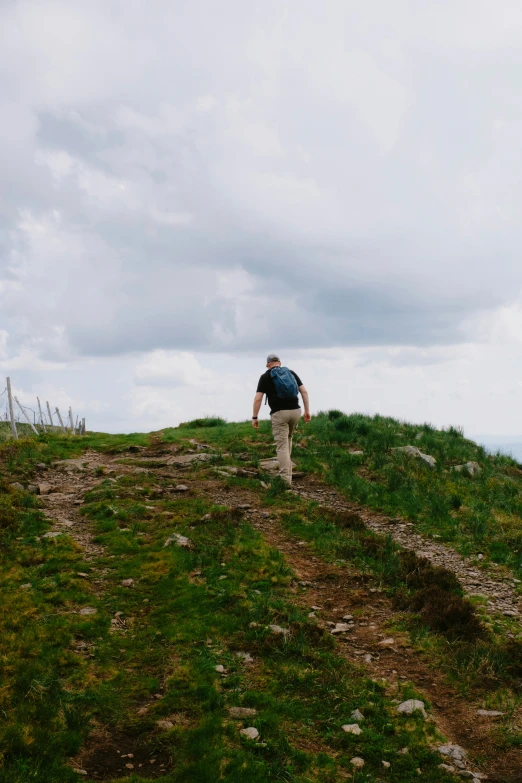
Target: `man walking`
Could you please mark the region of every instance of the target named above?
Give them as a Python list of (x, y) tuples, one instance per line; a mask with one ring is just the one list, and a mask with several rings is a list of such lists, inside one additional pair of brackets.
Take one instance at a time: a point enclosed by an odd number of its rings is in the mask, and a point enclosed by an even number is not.
[(292, 436), (301, 416), (301, 410), (298, 399), (298, 393), (301, 394), (304, 406), (304, 421), (308, 422), (311, 418), (310, 413), (308, 392), (295, 372), (281, 365), (279, 357), (275, 354), (270, 354), (267, 358), (267, 370), (260, 378), (254, 400), (252, 423), (254, 428), (258, 430), (258, 414), (262, 403), (263, 395), (266, 394), (271, 413), (272, 430), (276, 446), (277, 457), (279, 464), (279, 476), (291, 486), (292, 480), (292, 463), (291, 459), (292, 445)]

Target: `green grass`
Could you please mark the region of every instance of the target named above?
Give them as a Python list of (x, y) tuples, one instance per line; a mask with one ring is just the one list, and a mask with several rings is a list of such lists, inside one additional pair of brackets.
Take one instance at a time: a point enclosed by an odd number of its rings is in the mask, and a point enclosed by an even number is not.
[[(194, 438), (216, 449), (214, 462), (189, 467), (187, 475), (196, 482), (216, 477), (215, 467), (223, 463), (254, 466), (275, 453), (267, 421), (255, 432), (249, 423), (228, 424), (214, 417), (162, 431), (161, 436), (89, 434), (81, 438), (50, 434), (0, 445), (0, 574), (3, 585), (0, 648), (0, 783), (66, 783), (84, 779), (71, 770), (70, 759), (87, 748), (86, 767), (104, 763), (108, 782), (145, 783), (150, 757), (167, 764), (166, 783), (196, 782), (259, 783), (278, 780), (299, 783), (333, 783), (338, 780), (412, 782), (421, 777), (430, 783), (451, 779), (437, 767), (441, 759), (431, 748), (436, 740), (433, 723), (399, 717), (383, 683), (373, 681), (339, 654), (337, 644), (295, 601), (295, 580), (280, 552), (270, 548), (256, 529), (239, 512), (211, 505), (202, 495), (169, 493), (172, 479), (161, 477), (161, 449), (174, 444), (182, 451), (190, 450)], [(489, 555), (506, 545), (505, 562), (517, 567), (513, 543), (519, 517), (519, 467), (509, 458), (490, 458), (457, 431), (445, 431), (330, 411), (300, 429), (294, 456), (301, 467), (320, 473), (358, 502), (412, 519), (424, 533), (437, 533), (464, 551), (477, 541)], [(462, 601), (461, 587), (445, 575), (407, 561), (396, 544), (369, 532), (356, 518), (348, 519), (280, 491), (275, 481), (267, 493), (251, 478), (223, 479), (223, 486), (248, 488), (258, 493), (265, 506), (278, 512), (289, 533), (307, 541), (318, 558), (371, 575), (398, 604), (395, 620), (435, 664), (446, 665), (449, 679), (470, 690), (485, 685), (490, 705), (519, 704), (513, 684), (519, 651), (485, 623), (471, 639), (433, 626), (414, 600), (432, 585)], [(151, 445), (160, 472), (131, 474), (102, 482), (86, 496), (82, 511), (104, 553), (86, 564), (78, 546), (67, 535), (51, 540), (39, 538), (48, 527), (36, 496), (10, 489), (11, 481), (31, 482), (35, 463), (75, 457), (92, 448), (140, 464), (131, 451)], [(438, 458), (436, 471), (389, 450), (410, 442)], [(474, 480), (447, 469), (471, 458), (480, 462), (484, 472)], [(364, 713), (363, 734), (357, 737), (340, 730), (356, 707)], [(227, 709), (232, 705), (257, 708), (257, 717), (243, 721), (231, 720)], [(115, 749), (134, 753), (134, 769), (123, 777)], [(163, 545), (173, 532), (189, 537), (191, 549)], [(249, 742), (238, 733), (241, 725), (253, 725), (260, 731), (260, 742)], [(405, 682), (396, 698), (424, 698)], [(365, 758), (365, 769), (354, 774), (349, 760), (355, 755)], [(519, 743), (519, 734), (505, 729), (504, 747)], [(267, 627), (273, 623), (289, 630), (288, 635), (274, 634)], [(156, 721), (171, 720), (173, 729), (158, 731)], [(347, 454), (347, 446), (365, 450), (359, 458)], [(78, 615), (79, 608), (95, 607), (94, 615)], [(245, 664), (237, 652), (251, 654), (253, 663)], [(123, 579), (134, 579), (132, 587), (123, 587)], [(382, 760), (392, 763), (384, 774)], [(87, 570), (89, 580), (76, 575)]]
[[(300, 467), (319, 473), (355, 501), (393, 516), (399, 515), (416, 523), (417, 529), (428, 536), (435, 535), (455, 547), (465, 555), (484, 554), (487, 560), (506, 565), (522, 576), (522, 467), (510, 457), (488, 455), (483, 448), (468, 439), (455, 427), (441, 432), (427, 424), (416, 426), (380, 416), (369, 417), (358, 414), (347, 416), (336, 411), (317, 415), (306, 428), (307, 441), (300, 453)], [(425, 462), (392, 449), (410, 444), (437, 459), (436, 469), (432, 469)], [(479, 462), (481, 474), (472, 478), (465, 473), (456, 472), (453, 468), (469, 461)], [(349, 448), (364, 451), (363, 455), (350, 455)]]

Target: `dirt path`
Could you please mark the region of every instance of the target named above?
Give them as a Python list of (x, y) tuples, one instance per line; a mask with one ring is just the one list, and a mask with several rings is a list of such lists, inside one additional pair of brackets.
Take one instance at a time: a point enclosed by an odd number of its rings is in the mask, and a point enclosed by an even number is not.
[[(432, 716), (441, 732), (452, 742), (465, 748), (471, 756), (487, 759), (480, 770), (493, 783), (521, 783), (522, 751), (516, 747), (499, 751), (495, 741), (496, 725), (491, 718), (477, 716), (477, 711), (485, 705), (464, 698), (448, 685), (443, 672), (436, 669), (427, 657), (411, 648), (407, 635), (396, 634), (390, 635), (389, 624), (397, 615), (390, 601), (372, 581), (355, 570), (326, 563), (319, 557), (309, 554), (307, 544), (290, 535), (283, 527), (275, 511), (267, 518), (257, 495), (247, 490), (221, 488), (215, 484), (212, 488), (207, 485), (206, 493), (216, 503), (231, 506), (251, 504), (245, 513), (255, 528), (261, 532), (269, 544), (282, 552), (298, 578), (292, 588), (294, 603), (309, 610), (323, 628), (330, 630), (347, 615), (353, 615), (354, 621), (350, 632), (337, 636), (340, 653), (350, 661), (366, 668), (370, 677), (389, 683), (387, 692), (391, 699), (398, 696), (400, 682), (411, 682), (432, 704)], [(338, 493), (312, 479), (307, 479), (298, 493), (303, 497), (313, 498), (334, 509), (362, 510), (346, 501)], [(365, 512), (364, 517), (368, 526), (382, 533), (378, 526), (384, 523)], [(471, 761), (468, 770), (479, 771)], [(422, 539), (422, 553), (427, 543)]]
[(413, 524), (399, 518), (387, 517), (350, 502), (333, 488), (327, 487), (312, 477), (307, 477), (306, 482), (297, 484), (300, 496), (306, 499), (314, 500), (336, 510), (347, 510), (358, 513), (368, 528), (380, 534), (389, 535), (404, 547), (413, 550), (417, 555), (426, 557), (436, 565), (443, 566), (456, 574), (468, 596), (484, 596), (487, 600), (487, 608), (490, 613), (497, 612), (506, 616), (521, 619), (522, 597), (515, 590), (521, 581), (504, 575), (501, 567), (497, 578), (491, 576), (469, 559), (463, 557), (449, 547), (432, 541), (412, 531)]
[(103, 554), (103, 547), (94, 544), (88, 521), (79, 512), (85, 493), (94, 487), (99, 482), (92, 473), (99, 467), (105, 464), (99, 454), (92, 453), (86, 453), (84, 457), (77, 460), (66, 460), (42, 472), (39, 477), (40, 485), (45, 487), (45, 493), (40, 497), (46, 516), (52, 524), (51, 536), (67, 532), (82, 548), (84, 552), (84, 560), (88, 562)]
[[(196, 494), (202, 494), (220, 504), (230, 506), (250, 504), (245, 514), (270, 544), (282, 552), (298, 578), (291, 590), (295, 603), (311, 612), (319, 625), (329, 630), (346, 615), (353, 615), (354, 622), (349, 633), (337, 637), (339, 651), (349, 660), (365, 667), (370, 677), (388, 682), (388, 694), (392, 700), (397, 696), (400, 682), (411, 682), (431, 701), (433, 718), (443, 734), (453, 742), (466, 748), (471, 756), (487, 758), (483, 768), (492, 783), (521, 783), (522, 752), (515, 748), (499, 753), (494, 741), (495, 725), (491, 719), (478, 717), (475, 711), (485, 705), (466, 700), (448, 686), (442, 673), (436, 670), (423, 655), (413, 650), (406, 635), (389, 634), (389, 623), (395, 613), (388, 598), (375, 586), (354, 569), (333, 566), (308, 553), (308, 547), (285, 531), (275, 511), (268, 517), (258, 494), (243, 488), (228, 488), (222, 479), (205, 479), (187, 474), (184, 480)], [(478, 592), (489, 597), (489, 611), (519, 612), (519, 600), (509, 583), (497, 581), (477, 570), (449, 548), (430, 542), (412, 533), (408, 523), (380, 516), (349, 502), (341, 495), (312, 477), (297, 485), (302, 498), (312, 499), (335, 510), (350, 510), (359, 513), (369, 528), (379, 533), (391, 533), (395, 540), (455, 572), (469, 593)], [(113, 457), (88, 452), (78, 460), (68, 460), (42, 473), (40, 481), (50, 484), (51, 492), (41, 497), (47, 515), (53, 524), (52, 533), (67, 532), (83, 548), (85, 561), (89, 562), (103, 554), (103, 548), (93, 542), (89, 522), (78, 512), (85, 493), (105, 479), (139, 470), (131, 465), (120, 465), (121, 456)], [(103, 591), (103, 575), (92, 573), (94, 592)], [(166, 476), (164, 467), (159, 469), (152, 466), (145, 472)], [(100, 466), (107, 472), (101, 477), (95, 475)], [(470, 761), (469, 769), (477, 770)]]

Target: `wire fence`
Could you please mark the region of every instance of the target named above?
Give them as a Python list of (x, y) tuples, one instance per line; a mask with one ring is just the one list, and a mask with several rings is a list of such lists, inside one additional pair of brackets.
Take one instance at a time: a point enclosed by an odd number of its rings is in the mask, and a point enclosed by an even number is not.
[(67, 412), (60, 412), (58, 407), (54, 407), (54, 418), (49, 401), (45, 401), (45, 409), (41, 404), (40, 397), (36, 397), (37, 403), (36, 409), (26, 404), (22, 404), (16, 395), (13, 396), (10, 378), (6, 378), (6, 388), (0, 394), (0, 420), (10, 423), (12, 435), (16, 440), (18, 436), (17, 425), (26, 425), (37, 435), (49, 431), (61, 431), (66, 434), (84, 435), (86, 431), (85, 418), (74, 417), (72, 409), (70, 406)]

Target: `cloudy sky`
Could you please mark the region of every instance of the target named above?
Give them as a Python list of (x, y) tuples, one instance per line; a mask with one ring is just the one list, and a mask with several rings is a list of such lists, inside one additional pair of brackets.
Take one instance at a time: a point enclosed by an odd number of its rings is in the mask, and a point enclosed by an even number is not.
[(393, 0), (259, 0), (88, 0), (0, 0), (0, 393), (8, 374), (20, 399), (34, 407), (36, 395), (86, 416), (89, 427), (113, 431), (152, 430), (204, 414), (219, 414), (233, 420), (249, 418), (255, 386), (268, 352), (278, 350), (308, 386), (313, 410), (335, 407), (464, 427), (468, 434), (519, 434), (522, 381), (522, 178), (522, 6), (518, 0)]

